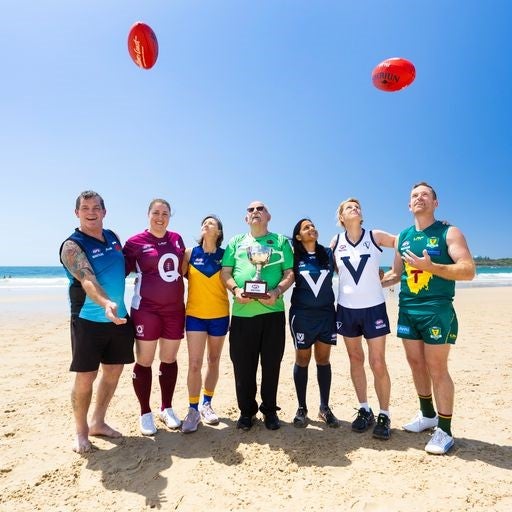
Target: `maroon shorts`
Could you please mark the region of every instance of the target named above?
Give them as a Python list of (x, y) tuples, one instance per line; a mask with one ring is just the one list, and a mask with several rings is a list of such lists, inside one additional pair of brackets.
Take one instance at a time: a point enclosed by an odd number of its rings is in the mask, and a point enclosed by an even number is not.
[(135, 338), (138, 340), (146, 340), (150, 341), (157, 340), (161, 338), (175, 340), (181, 340), (184, 336), (185, 310), (184, 305), (182, 309), (170, 311), (169, 310), (163, 311), (154, 310), (150, 311), (144, 310), (136, 310), (132, 308), (131, 315), (135, 330)]

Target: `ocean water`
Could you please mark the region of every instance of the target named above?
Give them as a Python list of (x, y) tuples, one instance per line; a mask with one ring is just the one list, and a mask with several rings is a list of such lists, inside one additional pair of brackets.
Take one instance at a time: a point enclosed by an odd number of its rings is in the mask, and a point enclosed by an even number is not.
[[(65, 289), (68, 285), (68, 280), (63, 268), (59, 266), (0, 266), (0, 295), (3, 290), (24, 290), (41, 291), (44, 289), (58, 288)], [(477, 275), (473, 281), (467, 282), (458, 282), (457, 286), (463, 287), (500, 286), (512, 286), (512, 267), (477, 267)], [(133, 286), (134, 277), (131, 274), (127, 279), (127, 287)]]

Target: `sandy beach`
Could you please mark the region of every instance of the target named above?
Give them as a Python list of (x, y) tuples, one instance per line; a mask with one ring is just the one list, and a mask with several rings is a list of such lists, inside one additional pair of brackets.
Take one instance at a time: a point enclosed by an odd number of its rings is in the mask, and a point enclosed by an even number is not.
[[(355, 511), (512, 511), (512, 347), (512, 287), (458, 289), (455, 303), (460, 326), (459, 338), (451, 354), (451, 368), (456, 387), (456, 403), (453, 425), (456, 447), (446, 456), (431, 456), (424, 451), (429, 433), (412, 434), (401, 430), (401, 425), (414, 415), (418, 406), (412, 381), (399, 338), (388, 336), (387, 357), (392, 383), (392, 438), (388, 441), (374, 440), (370, 431), (359, 435), (349, 429), (358, 405), (349, 376), (347, 355), (341, 339), (332, 352), (333, 381), (330, 406), (343, 423), (340, 429), (329, 429), (316, 419), (318, 392), (314, 367), (310, 366), (308, 404), (312, 421), (305, 430), (296, 429), (290, 424), (297, 407), (292, 376), (293, 348), (290, 338), (283, 361), (278, 399), (283, 427), (278, 431), (266, 431), (261, 419), (249, 433), (235, 429), (237, 412), (231, 364), (226, 344), (214, 406), (222, 421), (217, 427), (201, 426), (195, 434), (186, 435), (165, 429), (160, 422), (156, 437), (142, 437), (138, 430), (138, 404), (131, 385), (131, 368), (126, 366), (106, 420), (125, 435), (120, 439), (93, 438), (94, 451), (82, 457), (71, 450), (74, 429), (69, 398), (73, 375), (68, 371), (70, 356), (67, 304), (60, 295), (46, 301), (40, 297), (8, 299), (1, 303), (2, 349), (0, 467), (0, 511), (140, 511), (154, 509), (188, 511), (350, 510)], [(179, 373), (173, 408), (183, 417), (189, 404), (186, 387), (187, 349), (184, 341), (179, 354)], [(397, 298), (392, 293), (387, 302), (392, 326), (396, 326)], [(155, 382), (152, 403), (155, 411), (159, 404), (159, 390)], [(369, 385), (371, 407), (378, 409), (375, 393)]]

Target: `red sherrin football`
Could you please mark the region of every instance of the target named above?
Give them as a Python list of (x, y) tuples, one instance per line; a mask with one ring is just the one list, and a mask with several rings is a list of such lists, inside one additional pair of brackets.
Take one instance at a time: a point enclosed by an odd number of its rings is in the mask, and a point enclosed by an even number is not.
[(134, 24), (129, 31), (128, 40), (128, 50), (131, 57), (135, 64), (144, 69), (150, 69), (156, 62), (158, 55), (158, 42), (155, 34), (151, 28), (146, 24), (139, 21)]
[(372, 73), (372, 80), (375, 87), (386, 92), (394, 92), (403, 89), (413, 82), (416, 74), (414, 65), (408, 60), (401, 58), (390, 58), (383, 61), (376, 66)]

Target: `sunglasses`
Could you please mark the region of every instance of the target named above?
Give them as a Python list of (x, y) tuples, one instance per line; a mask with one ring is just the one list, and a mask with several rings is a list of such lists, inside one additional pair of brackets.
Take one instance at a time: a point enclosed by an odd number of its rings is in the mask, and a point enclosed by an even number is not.
[(265, 210), (265, 206), (257, 206), (255, 207), (249, 207), (247, 208), (247, 212), (251, 213), (255, 211), (261, 212)]

